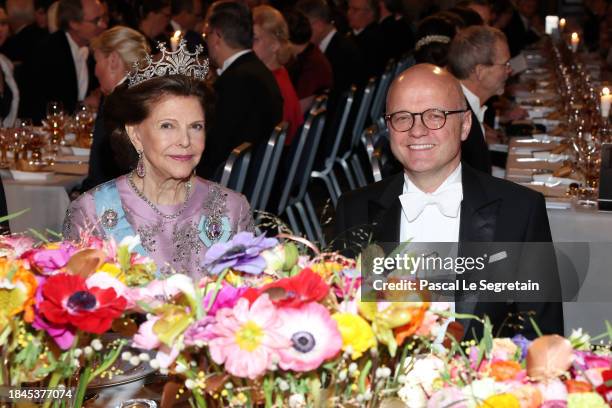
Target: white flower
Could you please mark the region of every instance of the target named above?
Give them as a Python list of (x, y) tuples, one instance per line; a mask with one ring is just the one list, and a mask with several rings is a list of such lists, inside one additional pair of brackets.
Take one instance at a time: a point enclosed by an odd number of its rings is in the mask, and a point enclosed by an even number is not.
[(302, 408), (306, 406), (306, 403), (305, 398), (303, 394), (292, 394), (289, 399), (289, 407), (292, 408)]
[(84, 353), (87, 358), (93, 354), (93, 350), (91, 346), (86, 346), (84, 349)]
[(184, 384), (186, 388), (191, 389), (195, 388), (197, 384), (196, 383), (195, 381), (191, 379), (187, 379)]
[(83, 354), (83, 350), (79, 348), (76, 348), (74, 351), (74, 356), (78, 358), (79, 357)]
[(141, 244), (141, 240), (138, 234), (134, 236), (127, 236), (123, 238), (119, 244), (119, 247), (123, 246), (127, 246), (127, 248), (129, 252), (133, 252), (136, 247), (137, 246)]
[(150, 360), (150, 358), (149, 354), (145, 353), (140, 353), (139, 356), (138, 356), (141, 361), (145, 361), (145, 362)]
[(358, 367), (356, 363), (352, 362), (349, 366), (348, 368), (348, 372), (351, 374), (357, 371)]
[(475, 404), (474, 406), (477, 406), (491, 396), (505, 392), (509, 387), (508, 385), (498, 382), (491, 378), (486, 378), (474, 381), (470, 384), (462, 388), (463, 393), (470, 403), (470, 405)]
[(419, 385), (413, 384), (406, 384), (398, 390), (398, 394), (399, 398), (405, 403), (408, 408), (425, 408), (427, 404), (427, 396), (423, 390)]
[(169, 371), (169, 369), (167, 368), (163, 368), (163, 367), (159, 369), (160, 374), (163, 375), (168, 375)]
[(0, 289), (4, 289), (11, 290), (15, 288), (16, 286), (16, 284), (12, 283), (10, 280), (6, 279), (1, 279), (0, 282)]
[[(444, 369), (444, 362), (440, 359), (432, 355), (429, 355), (424, 358), (407, 359), (404, 363), (404, 370), (412, 365), (412, 366), (409, 372), (405, 372), (405, 384), (410, 385), (420, 385), (428, 395), (433, 392), (433, 384), (440, 377), (441, 373)], [(413, 365), (411, 361), (414, 361)]]
[(338, 377), (339, 381), (343, 382), (344, 381), (347, 379), (347, 371), (348, 370), (344, 369), (340, 371)]
[(138, 356), (134, 356), (130, 358), (129, 363), (133, 366), (138, 366), (140, 364), (140, 360)]
[(103, 289), (113, 288), (118, 296), (122, 296), (127, 290), (127, 286), (116, 278), (105, 272), (99, 271), (92, 275), (86, 280), (86, 284), (88, 288), (96, 287)]
[(180, 374), (185, 372), (187, 371), (187, 367), (184, 365), (180, 363), (177, 363), (176, 368), (175, 366), (175, 371)]
[(95, 351), (99, 351), (102, 350), (103, 346), (101, 341), (100, 340), (96, 338), (91, 341), (91, 345), (92, 347)]
[(159, 369), (160, 367), (160, 366), (159, 362), (155, 359), (151, 359), (149, 362), (149, 365), (155, 370)]
[(582, 328), (574, 329), (569, 337), (570, 342), (575, 349), (582, 350), (590, 350), (590, 343), (591, 339), (588, 333), (583, 332)]
[(376, 378), (386, 379), (387, 378), (391, 375), (391, 370), (387, 367), (383, 367), (385, 366), (377, 368), (375, 374)]
[(278, 385), (280, 390), (284, 392), (288, 390), (289, 390), (290, 387), (288, 382), (284, 380), (281, 379)]
[(183, 274), (174, 274), (164, 281), (169, 288), (176, 289), (186, 295), (193, 299), (195, 299), (196, 296), (194, 283), (191, 277)]

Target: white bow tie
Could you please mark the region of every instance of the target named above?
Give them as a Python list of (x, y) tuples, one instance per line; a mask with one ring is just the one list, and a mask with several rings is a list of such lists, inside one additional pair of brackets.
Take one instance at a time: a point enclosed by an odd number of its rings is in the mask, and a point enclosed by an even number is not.
[(462, 195), (462, 191), (461, 184), (452, 184), (442, 191), (431, 194), (427, 194), (420, 191), (408, 192), (399, 196), (403, 211), (408, 221), (412, 222), (418, 218), (427, 205), (436, 205), (442, 215), (452, 218), (456, 218), (459, 214)]

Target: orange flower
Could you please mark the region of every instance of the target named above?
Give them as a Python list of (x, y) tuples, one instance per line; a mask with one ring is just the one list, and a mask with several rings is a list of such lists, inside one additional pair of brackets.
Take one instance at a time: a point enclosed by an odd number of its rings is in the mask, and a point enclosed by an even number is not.
[(24, 318), (26, 322), (32, 322), (34, 318), (34, 298), (37, 286), (37, 281), (35, 277), (29, 270), (25, 269), (21, 261), (9, 261), (3, 258), (0, 261), (0, 317), (3, 322), (24, 311)]
[(592, 387), (589, 383), (582, 381), (569, 379), (565, 381), (566, 388), (567, 386), (568, 393), (572, 393), (591, 392), (593, 391)]
[(418, 329), (421, 325), (423, 321), (425, 314), (429, 307), (429, 303), (425, 302), (420, 304), (420, 307), (412, 307), (408, 308), (408, 312), (411, 316), (409, 322), (404, 325), (398, 327), (393, 330), (394, 331), (395, 339), (398, 345), (402, 345), (405, 339), (413, 335)]
[(510, 380), (515, 378), (517, 374), (521, 372), (521, 367), (519, 363), (515, 361), (504, 361), (502, 360), (493, 362), (490, 366), (491, 376), (498, 381), (505, 381)]

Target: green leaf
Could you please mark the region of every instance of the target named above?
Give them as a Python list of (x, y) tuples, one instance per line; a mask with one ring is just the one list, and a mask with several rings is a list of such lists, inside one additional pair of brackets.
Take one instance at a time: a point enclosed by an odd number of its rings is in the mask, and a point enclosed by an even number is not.
[(359, 384), (359, 390), (362, 394), (366, 392), (366, 380), (372, 366), (372, 361), (368, 360), (363, 368), (360, 372), (358, 386)]
[(530, 323), (531, 321), (532, 326), (538, 337), (544, 336), (540, 329), (536, 322), (535, 321), (532, 317), (529, 317)]
[(0, 217), (0, 223), (16, 218), (29, 211), (30, 211), (30, 208), (26, 208), (17, 212)]

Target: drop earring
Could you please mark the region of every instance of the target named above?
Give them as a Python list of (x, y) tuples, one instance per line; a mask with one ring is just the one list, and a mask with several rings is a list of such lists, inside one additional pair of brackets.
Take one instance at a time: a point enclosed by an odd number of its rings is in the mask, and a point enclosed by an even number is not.
[(136, 168), (136, 173), (140, 178), (144, 178), (145, 174), (145, 169), (142, 150), (138, 152), (138, 160)]

